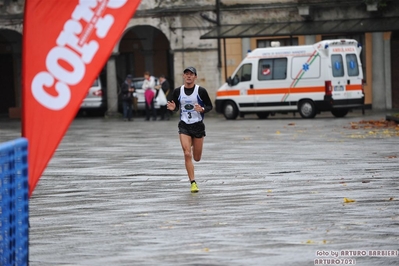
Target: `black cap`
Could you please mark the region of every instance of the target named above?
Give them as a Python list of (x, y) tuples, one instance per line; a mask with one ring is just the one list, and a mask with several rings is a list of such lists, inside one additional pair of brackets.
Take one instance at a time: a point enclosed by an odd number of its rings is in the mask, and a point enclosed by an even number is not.
[(185, 68), (183, 72), (184, 73), (187, 71), (189, 71), (193, 73), (197, 76), (197, 72), (195, 68), (190, 66), (190, 67)]
[(126, 79), (132, 79), (133, 78), (132, 75), (128, 74), (126, 77)]

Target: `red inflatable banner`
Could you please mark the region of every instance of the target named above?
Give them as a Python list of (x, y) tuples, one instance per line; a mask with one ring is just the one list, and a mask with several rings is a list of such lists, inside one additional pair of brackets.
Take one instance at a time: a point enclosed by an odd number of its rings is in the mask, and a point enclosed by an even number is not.
[(23, 81), (23, 112), (22, 135), (28, 139), (29, 151), (28, 159), (29, 173), (29, 195), (30, 197), (42, 174), (76, 114), (93, 81), (100, 72), (129, 21), (132, 17), (141, 0), (27, 0), (25, 4), (23, 39), (23, 65), (22, 69)]

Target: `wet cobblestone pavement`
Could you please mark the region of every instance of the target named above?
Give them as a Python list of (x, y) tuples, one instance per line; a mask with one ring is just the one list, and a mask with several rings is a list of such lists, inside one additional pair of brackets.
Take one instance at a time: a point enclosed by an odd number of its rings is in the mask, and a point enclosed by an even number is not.
[[(356, 127), (359, 121), (384, 119), (383, 113), (355, 112), (342, 119), (336, 119), (329, 115), (321, 116), (308, 120), (288, 115), (259, 120), (254, 117), (229, 121), (220, 116), (214, 115), (205, 119), (207, 132), (202, 161), (195, 164), (199, 193), (191, 194), (177, 133), (177, 116), (170, 121), (156, 121), (146, 122), (141, 118), (126, 122), (95, 117), (75, 119), (48, 166), (30, 200), (30, 265), (297, 265), (326, 265), (328, 259), (335, 258), (334, 264), (345, 265), (399, 265), (398, 249), (399, 237), (398, 185), (399, 169), (399, 130), (394, 127)], [(0, 123), (0, 142), (20, 136), (19, 121), (2, 119)], [(388, 256), (372, 256), (374, 251), (395, 251)]]

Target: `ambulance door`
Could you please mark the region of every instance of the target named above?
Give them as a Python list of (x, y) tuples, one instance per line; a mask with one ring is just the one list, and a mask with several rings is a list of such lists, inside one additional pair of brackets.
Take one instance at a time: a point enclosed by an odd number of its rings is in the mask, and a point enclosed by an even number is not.
[(346, 69), (347, 74), (346, 87), (346, 97), (348, 100), (359, 99), (364, 97), (363, 92), (362, 81), (363, 83), (363, 75), (361, 67), (359, 65), (360, 59), (357, 54), (355, 52), (351, 53), (346, 53), (345, 55)]
[(346, 98), (346, 78), (345, 74), (344, 55), (341, 53), (333, 53), (332, 55), (331, 53), (332, 74), (332, 78), (331, 83), (333, 90), (332, 95), (334, 100), (345, 100)]
[(255, 99), (257, 103), (257, 107), (259, 111), (277, 110), (285, 110), (289, 105), (288, 101), (283, 103), (284, 95), (288, 94), (289, 90), (289, 85), (287, 85), (287, 58), (268, 58), (264, 59), (260, 59), (258, 63), (257, 80), (255, 87), (254, 93), (256, 98)]
[(234, 91), (239, 91), (239, 97), (235, 98), (240, 112), (252, 111), (255, 105), (254, 96), (250, 91), (254, 90), (253, 89), (253, 84), (252, 80), (253, 78), (252, 72), (253, 68), (253, 64), (250, 62), (242, 65), (237, 71), (231, 78), (231, 85), (230, 89)]

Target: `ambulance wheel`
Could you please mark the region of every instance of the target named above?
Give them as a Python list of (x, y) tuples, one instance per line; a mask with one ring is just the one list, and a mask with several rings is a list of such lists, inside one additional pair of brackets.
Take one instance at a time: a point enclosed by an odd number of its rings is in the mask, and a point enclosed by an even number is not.
[(334, 109), (330, 112), (336, 117), (339, 118), (343, 117), (347, 115), (349, 111), (348, 109)]
[(269, 117), (269, 112), (259, 112), (255, 114), (257, 115), (259, 119), (267, 119), (268, 115)]
[(233, 120), (237, 118), (238, 114), (238, 109), (235, 103), (230, 101), (229, 101), (225, 103), (223, 109), (223, 113), (226, 119), (229, 120)]
[(302, 118), (314, 118), (316, 115), (316, 109), (314, 104), (313, 101), (309, 100), (304, 100), (299, 103), (298, 110)]

